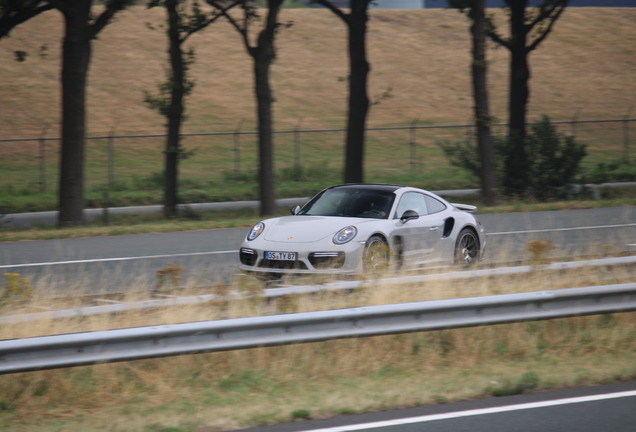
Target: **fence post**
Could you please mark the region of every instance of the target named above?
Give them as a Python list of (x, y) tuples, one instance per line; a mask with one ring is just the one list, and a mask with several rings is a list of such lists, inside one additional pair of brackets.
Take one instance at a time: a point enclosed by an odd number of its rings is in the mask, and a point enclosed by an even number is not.
[(571, 121), (571, 133), (573, 138), (575, 138), (577, 133), (577, 127), (579, 114), (580, 110), (578, 108)]
[(46, 192), (46, 164), (45, 141), (45, 136), (48, 129), (48, 124), (43, 130), (40, 137), (39, 142), (38, 156), (39, 162), (39, 188), (40, 192)]
[(103, 192), (102, 197), (102, 222), (104, 226), (110, 225), (109, 224), (109, 197), (108, 190), (107, 190)]
[(294, 131), (294, 177), (296, 181), (300, 181), (301, 174), (301, 170), (300, 159), (301, 158), (300, 151), (301, 153), (300, 144), (300, 127), (303, 119), (301, 118), (298, 122)]
[(115, 127), (114, 125), (110, 132), (108, 142), (108, 149), (107, 147), (108, 155), (107, 160), (108, 166), (108, 170), (107, 185), (109, 192), (112, 188), (114, 183), (114, 141)]
[(234, 173), (237, 178), (240, 173), (240, 131), (242, 126), (243, 120), (240, 120), (236, 128), (233, 136), (234, 152)]
[(409, 129), (409, 136), (410, 158), (410, 162), (411, 174), (415, 175), (417, 170), (416, 163), (417, 165), (416, 158), (416, 126), (419, 120), (415, 119), (417, 120), (413, 120)]
[(629, 148), (630, 144), (629, 139), (629, 127), (630, 119), (633, 108), (633, 105), (627, 113), (624, 118), (622, 124), (623, 122), (623, 157), (624, 161), (627, 165), (631, 165), (630, 155)]

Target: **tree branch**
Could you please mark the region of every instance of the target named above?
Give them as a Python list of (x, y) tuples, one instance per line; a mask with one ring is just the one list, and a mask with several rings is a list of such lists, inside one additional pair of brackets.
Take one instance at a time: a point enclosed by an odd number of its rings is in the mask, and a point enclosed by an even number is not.
[[(220, 5), (218, 1), (214, 0), (206, 0), (209, 5), (214, 7), (220, 11), (220, 12), (240, 34), (243, 40), (245, 46), (247, 50), (251, 55), (253, 48), (250, 44), (247, 29), (249, 20), (249, 16), (248, 12), (246, 8), (244, 8), (244, 17), (245, 23), (243, 28), (241, 26), (234, 17), (233, 17)], [(245, 2), (245, 0), (241, 0), (236, 3), (240, 4)]]
[(133, 2), (130, 0), (110, 0), (104, 3), (105, 9), (97, 18), (90, 27), (90, 39), (94, 39), (101, 30), (109, 23), (116, 13), (122, 10)]
[(532, 22), (528, 24), (530, 28), (531, 28), (550, 17), (557, 8), (562, 7), (559, 2), (551, 3), (547, 5), (545, 1), (538, 6), (539, 12)]
[(325, 7), (330, 10), (348, 24), (349, 22), (349, 16), (343, 12), (338, 8), (331, 3), (331, 1), (327, 0), (313, 0), (313, 3), (314, 2)]
[(199, 31), (204, 29), (213, 23), (217, 21), (220, 17), (225, 16), (224, 13), (237, 6), (243, 1), (241, 0), (236, 0), (228, 6), (217, 11), (210, 15), (211, 16), (200, 24), (191, 26), (184, 34), (181, 39), (181, 43), (183, 43), (193, 34)]
[(54, 7), (49, 1), (33, 0), (23, 7), (17, 8), (6, 8), (0, 17), (0, 39), (7, 37), (12, 29), (26, 21), (46, 11), (53, 9)]
[(509, 38), (507, 39), (503, 37), (497, 33), (495, 26), (490, 17), (485, 17), (486, 27), (486, 34), (491, 40), (500, 45), (510, 50), (512, 47), (511, 42)]
[[(531, 43), (528, 47), (527, 51), (529, 52), (537, 48), (540, 44), (549, 34), (551, 32), (554, 25), (561, 15), (567, 6), (568, 0), (565, 0), (561, 5), (558, 11), (553, 16), (550, 20), (548, 27), (538, 36), (536, 40)], [(551, 9), (551, 14), (556, 7)]]

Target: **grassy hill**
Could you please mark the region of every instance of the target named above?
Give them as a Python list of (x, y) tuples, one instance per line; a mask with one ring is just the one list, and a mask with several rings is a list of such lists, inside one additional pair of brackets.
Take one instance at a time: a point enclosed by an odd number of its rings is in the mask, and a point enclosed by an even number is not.
[[(369, 93), (376, 98), (388, 90), (391, 96), (373, 107), (369, 120), (370, 126), (409, 124), (415, 120), (432, 124), (464, 123), (471, 120), (468, 19), (458, 12), (449, 10), (371, 10), (368, 45), (372, 70)], [(549, 38), (530, 57), (532, 71), (530, 120), (546, 113), (556, 120), (623, 118), (634, 104), (636, 96), (636, 8), (569, 8)], [(95, 41), (89, 88), (88, 132), (97, 136), (115, 128), (120, 133), (162, 133), (163, 120), (143, 104), (143, 90), (154, 90), (163, 79), (167, 65), (166, 38), (160, 27), (165, 15), (161, 10), (136, 7), (122, 13)], [(278, 58), (273, 68), (272, 82), (275, 93), (275, 121), (278, 129), (295, 126), (301, 120), (304, 127), (326, 128), (343, 126), (346, 114), (346, 35), (344, 25), (328, 11), (312, 9), (286, 9), (281, 20), (293, 22), (293, 26), (281, 31), (277, 39)], [(0, 131), (2, 138), (37, 137), (46, 129), (48, 136), (58, 136), (59, 108), (59, 50), (63, 32), (61, 16), (56, 12), (50, 12), (13, 31), (10, 38), (0, 41)], [(188, 106), (187, 132), (232, 130), (243, 120), (243, 130), (254, 124), (251, 63), (236, 32), (225, 23), (221, 22), (192, 37), (190, 43), (197, 55), (192, 71), (196, 86)], [(494, 46), (488, 51), (493, 114), (501, 121), (506, 121), (508, 53)], [(30, 54), (26, 62), (13, 61), (14, 50), (25, 50)], [(501, 25), (503, 21), (499, 10), (492, 10)]]
[[(370, 10), (368, 43), (371, 66), (370, 95), (375, 102), (369, 116), (368, 127), (469, 124), (472, 120), (469, 23), (465, 16), (454, 10), (425, 9), (421, 10)], [(0, 44), (0, 139), (36, 138), (26, 142), (0, 142), (0, 213), (55, 209), (59, 142), (46, 141), (42, 159), (37, 137), (59, 137), (59, 88), (60, 46), (63, 30), (60, 14), (52, 10), (20, 27)], [(636, 104), (636, 8), (569, 8), (550, 36), (530, 57), (532, 77), (528, 120), (533, 122), (545, 113), (553, 120), (623, 119)], [(165, 78), (167, 42), (162, 25), (165, 18), (162, 10), (134, 7), (121, 13), (94, 43), (88, 90), (88, 135), (164, 134), (164, 120), (143, 103), (144, 91), (154, 91)], [(346, 34), (343, 23), (328, 11), (317, 9), (285, 9), (280, 20), (294, 24), (281, 30), (277, 38), (278, 56), (272, 72), (275, 130), (344, 128), (346, 120), (347, 77)], [(236, 31), (223, 21), (190, 38), (188, 45), (197, 52), (191, 75), (197, 84), (187, 106), (185, 133), (255, 131), (255, 108), (250, 60)], [(412, 184), (434, 190), (478, 187), (477, 179), (448, 163), (437, 143), (466, 137), (463, 129), (421, 129), (411, 136), (408, 130), (377, 130), (368, 134), (365, 158), (366, 181)], [(237, 138), (230, 135), (188, 137), (182, 144), (194, 154), (180, 164), (180, 198), (185, 202), (257, 198), (254, 174), (257, 165), (255, 136), (247, 134)], [(116, 139), (112, 170), (108, 165), (108, 139), (87, 140), (87, 206), (102, 206), (102, 194), (110, 172), (115, 176), (110, 192), (111, 206), (161, 203), (163, 138)], [(341, 181), (343, 133), (303, 133), (300, 145), (293, 134), (277, 134), (275, 140), (278, 197), (310, 195), (330, 184)], [(587, 145), (588, 156), (583, 163), (588, 172), (602, 162), (608, 165), (625, 159), (621, 123), (579, 125), (577, 137)], [(507, 119), (507, 76), (509, 56), (507, 50), (491, 45), (488, 51), (491, 112), (503, 124)], [(492, 10), (503, 32), (507, 28), (501, 10)], [(25, 62), (14, 61), (14, 52), (20, 50), (30, 53)], [(295, 177), (297, 160), (302, 165), (302, 183)]]

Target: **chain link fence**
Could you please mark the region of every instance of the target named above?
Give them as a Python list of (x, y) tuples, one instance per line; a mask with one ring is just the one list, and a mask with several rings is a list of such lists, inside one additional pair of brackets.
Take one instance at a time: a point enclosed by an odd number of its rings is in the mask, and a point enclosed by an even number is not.
[[(368, 128), (366, 132), (365, 177), (367, 181), (408, 178), (416, 178), (429, 183), (430, 189), (450, 174), (459, 175), (460, 169), (449, 165), (438, 143), (472, 139), (473, 124), (429, 125), (414, 121), (408, 126)], [(118, 134), (114, 132), (104, 136), (90, 136), (86, 138), (86, 190), (139, 190), (162, 187), (163, 155), (166, 138), (164, 134)], [(257, 131), (242, 131), (240, 122), (235, 130), (228, 132), (183, 133), (181, 142), (184, 150), (180, 164), (180, 186), (191, 189), (220, 185), (229, 181), (255, 181), (258, 167)], [(342, 177), (345, 129), (301, 129), (300, 124), (296, 129), (274, 131), (276, 175), (285, 180), (306, 180), (313, 177), (332, 178), (337, 182)], [(40, 137), (18, 139), (0, 138), (0, 190), (18, 194), (57, 191), (60, 138), (46, 137), (44, 132)], [(583, 162), (583, 168), (589, 171), (599, 164), (631, 164), (633, 160), (630, 133), (631, 125), (636, 119), (625, 118), (618, 120), (577, 120), (552, 122), (562, 134), (574, 136), (577, 141), (586, 144), (588, 155)], [(495, 124), (492, 134), (503, 136), (506, 132), (506, 124)]]

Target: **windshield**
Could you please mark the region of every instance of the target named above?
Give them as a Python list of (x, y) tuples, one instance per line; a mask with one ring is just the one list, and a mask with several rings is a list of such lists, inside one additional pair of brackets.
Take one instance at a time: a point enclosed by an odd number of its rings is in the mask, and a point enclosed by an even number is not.
[(366, 188), (348, 188), (340, 188), (328, 189), (317, 195), (299, 211), (299, 215), (333, 216), (387, 219), (393, 203), (395, 196), (392, 192), (383, 190), (377, 190)]

